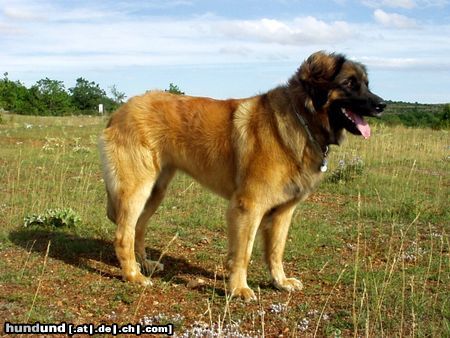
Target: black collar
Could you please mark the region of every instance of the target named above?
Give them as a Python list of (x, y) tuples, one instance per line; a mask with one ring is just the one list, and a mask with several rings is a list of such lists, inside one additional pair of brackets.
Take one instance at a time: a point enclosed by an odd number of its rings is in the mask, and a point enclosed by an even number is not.
[(295, 102), (292, 102), (292, 106), (296, 117), (299, 122), (302, 126), (307, 134), (308, 138), (313, 145), (314, 146), (320, 151), (323, 157), (322, 162), (319, 168), (320, 172), (326, 172), (328, 168), (328, 162), (327, 158), (329, 150), (329, 145), (325, 145), (325, 147), (322, 147), (317, 140), (313, 136), (304, 117), (299, 113), (294, 103)]

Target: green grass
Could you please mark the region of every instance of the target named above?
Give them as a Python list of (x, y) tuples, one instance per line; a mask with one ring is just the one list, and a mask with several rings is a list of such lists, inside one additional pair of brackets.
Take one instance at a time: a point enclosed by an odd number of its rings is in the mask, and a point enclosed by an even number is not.
[[(258, 302), (250, 305), (226, 298), (223, 264), (226, 254), (225, 201), (205, 190), (185, 175), (179, 174), (172, 183), (166, 199), (149, 224), (147, 238), (147, 250), (154, 260), (162, 255), (166, 270), (153, 276), (153, 287), (144, 288), (122, 282), (112, 244), (115, 228), (105, 217), (105, 196), (96, 146), (97, 138), (106, 121), (101, 118), (85, 117), (31, 117), (4, 114), (0, 134), (0, 317), (10, 322), (105, 322), (134, 323), (146, 317), (174, 318), (177, 313), (183, 316), (177, 319), (176, 332), (188, 331), (196, 321), (221, 327), (238, 322), (243, 332), (272, 336), (282, 333), (286, 336), (395, 336), (442, 337), (450, 335), (449, 184), (449, 132), (378, 125), (373, 127), (373, 137), (367, 141), (350, 135), (342, 147), (333, 147), (330, 157), (330, 169), (317, 192), (298, 207), (294, 215), (285, 255), (286, 271), (301, 278), (305, 286), (304, 291), (291, 295), (279, 292), (270, 287), (261, 252), (262, 244), (257, 241), (249, 273), (249, 284), (256, 289), (260, 287)], [(81, 218), (81, 224), (73, 227), (22, 227), (26, 215), (43, 215), (49, 209), (71, 209)], [(188, 281), (203, 278), (205, 285), (192, 289), (187, 288)], [(271, 312), (273, 303), (287, 305), (280, 313)], [(177, 232), (180, 236), (167, 246)], [(45, 252), (50, 241), (48, 257)]]

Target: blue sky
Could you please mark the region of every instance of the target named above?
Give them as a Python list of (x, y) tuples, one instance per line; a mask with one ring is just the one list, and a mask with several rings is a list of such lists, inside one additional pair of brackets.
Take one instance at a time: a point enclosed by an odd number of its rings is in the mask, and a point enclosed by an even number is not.
[(8, 72), (11, 80), (19, 80), (29, 85), (45, 77), (64, 81), (67, 88), (74, 86), (76, 78), (83, 77), (98, 83), (104, 88), (115, 85), (129, 97), (153, 89), (165, 89), (172, 81), (188, 94), (223, 98), (249, 96), (263, 92), (286, 81), (308, 55), (317, 50), (337, 51), (366, 64), (369, 70), (372, 90), (387, 99), (429, 103), (450, 102), (450, 0), (332, 0), (328, 1), (284, 0), (245, 0), (215, 1), (211, 0), (91, 1), (0, 0), (0, 73)]

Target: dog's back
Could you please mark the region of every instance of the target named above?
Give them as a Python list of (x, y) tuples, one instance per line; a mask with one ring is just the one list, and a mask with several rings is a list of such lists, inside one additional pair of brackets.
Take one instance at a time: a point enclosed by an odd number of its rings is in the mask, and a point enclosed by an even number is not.
[[(182, 170), (216, 193), (228, 199), (234, 187), (235, 162), (233, 144), (234, 119), (236, 111), (247, 101), (241, 100), (215, 100), (206, 98), (177, 95), (157, 91), (134, 97), (113, 114), (101, 138), (100, 143), (105, 183), (113, 201), (119, 182), (127, 179), (124, 169), (129, 173), (132, 165), (132, 172), (138, 171), (143, 173), (147, 170), (158, 171), (167, 166)], [(120, 175), (123, 179), (116, 177)]]

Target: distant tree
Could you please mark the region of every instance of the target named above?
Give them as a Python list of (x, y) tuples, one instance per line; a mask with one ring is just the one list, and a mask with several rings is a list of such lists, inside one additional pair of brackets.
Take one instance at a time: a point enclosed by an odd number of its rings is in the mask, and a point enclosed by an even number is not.
[(113, 98), (108, 97), (103, 89), (97, 84), (80, 77), (76, 81), (75, 87), (71, 88), (67, 91), (62, 81), (45, 78), (38, 81), (32, 86), (28, 88), (19, 81), (13, 82), (8, 78), (8, 74), (6, 71), (0, 79), (0, 109), (21, 114), (40, 115), (64, 115), (72, 113), (90, 114), (98, 112), (98, 104), (103, 104), (105, 111), (111, 112), (116, 109), (125, 100), (125, 94), (119, 91), (116, 86), (111, 87), (111, 91)]
[(114, 85), (110, 87), (110, 91), (113, 97), (112, 98), (114, 102), (118, 105), (123, 104), (126, 97), (125, 93), (121, 92), (117, 89), (116, 85)]
[(6, 71), (3, 75), (3, 77), (0, 81), (0, 109), (5, 109), (6, 111), (7, 101), (7, 90), (8, 74)]
[(439, 113), (439, 120), (438, 127), (441, 128), (446, 129), (450, 129), (450, 104), (445, 104), (442, 111), (440, 115)]
[(10, 111), (14, 111), (15, 105), (17, 98), (18, 92), (18, 88), (22, 84), (19, 82), (14, 82), (9, 80), (8, 76), (8, 72), (5, 72), (2, 79), (0, 81), (0, 107), (5, 110)]
[(450, 104), (446, 104), (444, 107), (441, 117), (442, 120), (445, 121), (450, 122)]
[(5, 71), (3, 79), (0, 80), (0, 108), (5, 110), (22, 114), (35, 114), (34, 110), (30, 111), (31, 106), (30, 103), (30, 96), (27, 88), (19, 81), (13, 81), (9, 80), (7, 71), (6, 73)]
[(180, 95), (184, 95), (185, 93), (180, 90), (178, 86), (173, 84), (174, 83), (170, 83), (169, 85), (169, 89), (165, 91), (170, 93)]
[(34, 115), (48, 115), (49, 113), (45, 107), (40, 100), (37, 86), (33, 86), (28, 89), (24, 86), (17, 88), (17, 99), (13, 111), (19, 114)]
[(71, 98), (65, 89), (63, 81), (53, 80), (46, 78), (38, 81), (35, 85), (30, 88), (31, 97), (35, 99), (35, 103), (38, 104), (38, 110), (44, 115), (64, 115), (69, 113), (72, 109)]
[(76, 81), (75, 87), (68, 89), (71, 95), (72, 101), (73, 106), (81, 112), (87, 114), (95, 112), (98, 110), (98, 106), (100, 103), (104, 103), (105, 99), (107, 98), (106, 93), (99, 85), (94, 82), (90, 82), (86, 79), (80, 77)]

